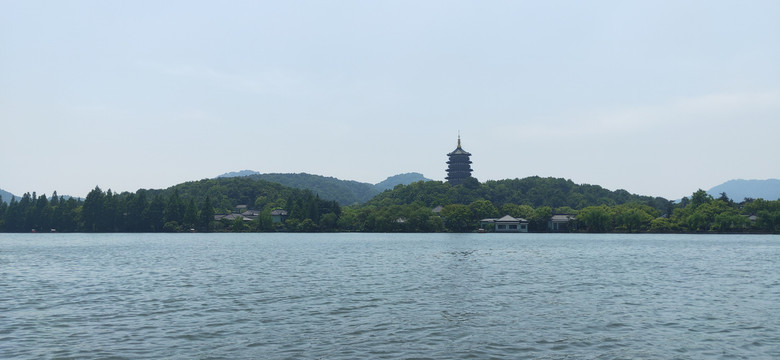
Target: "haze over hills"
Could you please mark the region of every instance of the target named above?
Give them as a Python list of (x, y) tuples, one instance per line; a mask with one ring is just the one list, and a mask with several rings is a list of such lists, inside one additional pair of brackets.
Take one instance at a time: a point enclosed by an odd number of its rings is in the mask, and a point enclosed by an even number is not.
[[(10, 201), (15, 198), (17, 202), (18, 201), (21, 200), (22, 196), (17, 196), (8, 192), (4, 190), (0, 189), (0, 195), (2, 198), (2, 202), (8, 203), (12, 202)], [(72, 197), (68, 195), (58, 195), (58, 197), (60, 197), (66, 200)], [(45, 195), (50, 198), (52, 194), (37, 194), (40, 195)], [(75, 197), (76, 200), (84, 200), (83, 198), (79, 197)]]
[(0, 189), (0, 197), (2, 197), (2, 201), (8, 203), (9, 203), (14, 196), (14, 195), (4, 190)]
[(780, 179), (753, 180), (733, 179), (709, 189), (707, 193), (715, 198), (719, 197), (721, 193), (725, 193), (732, 200), (736, 202), (742, 202), (746, 198), (751, 198), (756, 199), (761, 198), (765, 200), (775, 200), (780, 199)]
[(258, 175), (261, 173), (253, 170), (240, 170), (242, 171), (227, 172), (229, 173), (222, 174), (216, 177), (217, 178), (223, 178), (236, 177), (243, 176)]
[(400, 174), (389, 177), (385, 180), (374, 185), (376, 189), (380, 192), (387, 190), (392, 189), (399, 184), (406, 185), (419, 181), (431, 181), (431, 179), (425, 178), (422, 174), (414, 172)]
[(216, 178), (240, 177), (244, 176), (278, 183), (290, 187), (310, 190), (324, 199), (337, 201), (341, 205), (361, 204), (366, 202), (383, 191), (391, 189), (400, 184), (405, 185), (419, 181), (430, 181), (419, 173), (407, 173), (392, 176), (381, 182), (376, 184), (364, 183), (351, 180), (343, 180), (332, 177), (302, 173), (268, 173), (264, 174), (250, 170), (243, 170), (220, 175)]

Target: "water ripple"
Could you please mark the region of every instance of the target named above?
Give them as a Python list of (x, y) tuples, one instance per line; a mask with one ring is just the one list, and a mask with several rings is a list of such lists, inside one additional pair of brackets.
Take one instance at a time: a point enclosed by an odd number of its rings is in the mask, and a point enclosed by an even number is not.
[(676, 358), (780, 358), (780, 266), (780, 238), (776, 236), (733, 237), (586, 235), (315, 234), (266, 234), (90, 235), (48, 234), (44, 236), (4, 235), (0, 242), (0, 358), (83, 358), (87, 359), (190, 358), (213, 359), (254, 358), (294, 359), (503, 358), (553, 359)]

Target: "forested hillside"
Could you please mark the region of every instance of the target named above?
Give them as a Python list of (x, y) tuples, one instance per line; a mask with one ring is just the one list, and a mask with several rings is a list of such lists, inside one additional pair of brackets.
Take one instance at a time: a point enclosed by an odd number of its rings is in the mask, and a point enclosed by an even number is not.
[(324, 199), (337, 201), (341, 205), (363, 204), (378, 194), (386, 190), (391, 189), (400, 184), (407, 184), (421, 180), (428, 181), (422, 174), (413, 172), (391, 176), (379, 183), (372, 184), (349, 180), (342, 180), (337, 178), (303, 173), (267, 173), (263, 174), (250, 170), (245, 170), (218, 175), (218, 178), (240, 177), (244, 176), (278, 183), (288, 187), (310, 190)]
[(381, 205), (400, 205), (418, 202), (428, 206), (455, 204), (467, 204), (480, 199), (488, 200), (499, 208), (505, 204), (526, 205), (534, 207), (547, 206), (553, 208), (569, 207), (573, 209), (581, 209), (588, 206), (599, 205), (616, 205), (628, 203), (639, 203), (653, 207), (661, 211), (670, 211), (670, 202), (664, 198), (635, 195), (623, 190), (611, 191), (596, 185), (578, 185), (569, 180), (558, 178), (527, 177), (523, 179), (514, 179), (480, 182), (473, 178), (462, 186), (453, 186), (439, 181), (419, 182), (399, 187), (392, 191), (383, 193), (371, 200), (368, 204)]
[(523, 179), (492, 181), (480, 183), (473, 179), (457, 186), (435, 181), (421, 182), (395, 188), (376, 197), (363, 206), (344, 208), (340, 222), (342, 229), (358, 231), (408, 231), (417, 232), (440, 231), (466, 232), (478, 230), (481, 219), (499, 217), (505, 215), (528, 220), (530, 232), (552, 231), (549, 222), (554, 214), (566, 214), (574, 217), (565, 231), (586, 232), (725, 233), (780, 233), (780, 200), (770, 201), (758, 199), (736, 203), (723, 194), (717, 199), (700, 190), (676, 204), (665, 199), (634, 195), (622, 190), (610, 191), (595, 185), (578, 185), (563, 179), (531, 177)]
[[(323, 199), (308, 190), (287, 187), (277, 183), (249, 177), (235, 177), (202, 180), (184, 183), (160, 190), (142, 190), (118, 194), (95, 187), (84, 200), (59, 196), (55, 193), (50, 196), (26, 193), (20, 199), (0, 204), (0, 232), (75, 232), (288, 231), (308, 232), (327, 231), (398, 232), (475, 232), (481, 225), (481, 219), (500, 217), (506, 215), (527, 220), (529, 232), (561, 231), (549, 225), (554, 214), (569, 214), (565, 231), (589, 232), (769, 233), (780, 233), (780, 200), (771, 201), (759, 199), (734, 202), (724, 193), (716, 199), (701, 189), (677, 203), (664, 199), (630, 194), (622, 190), (612, 191), (593, 185), (578, 185), (566, 179), (532, 177), (521, 179), (480, 182), (473, 178), (458, 186), (436, 181), (421, 181), (386, 191), (365, 204), (341, 207), (336, 201)], [(272, 210), (285, 210), (284, 214), (273, 215)]]
[(303, 173), (290, 174), (274, 173), (251, 175), (248, 178), (264, 180), (281, 184), (285, 186), (300, 189), (307, 189), (320, 196), (321, 198), (335, 201), (342, 205), (347, 205), (364, 203), (379, 193), (371, 184), (348, 180), (342, 180), (332, 177), (328, 177)]
[[(307, 190), (288, 188), (276, 183), (242, 177), (204, 180), (184, 183), (162, 190), (139, 190), (134, 193), (125, 192), (117, 195), (110, 190), (104, 191), (97, 187), (90, 192), (84, 201), (59, 197), (54, 194), (50, 201), (46, 196), (26, 193), (19, 201), (14, 200), (9, 204), (0, 204), (0, 232), (48, 232), (54, 230), (58, 232), (173, 232), (193, 230), (200, 231), (272, 231), (276, 230), (329, 231), (335, 230), (337, 220), (341, 210), (336, 202), (322, 200)], [(233, 212), (239, 204), (259, 212), (256, 220), (247, 222), (243, 217), (238, 217), (233, 221), (215, 221), (214, 214)], [(286, 209), (289, 215), (287, 227), (272, 224), (271, 211), (278, 208)]]

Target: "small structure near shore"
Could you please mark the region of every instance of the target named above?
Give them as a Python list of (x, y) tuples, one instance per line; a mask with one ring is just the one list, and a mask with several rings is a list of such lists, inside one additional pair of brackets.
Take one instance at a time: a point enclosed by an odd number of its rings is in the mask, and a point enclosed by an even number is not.
[(559, 214), (557, 215), (553, 215), (548, 222), (548, 231), (553, 232), (567, 232), (571, 231), (576, 230), (576, 219), (575, 215), (567, 214)]
[(490, 225), (492, 225), (494, 232), (519, 233), (517, 232), (528, 232), (528, 220), (521, 218), (516, 218), (509, 215), (505, 215), (504, 217), (498, 218), (490, 218), (482, 219), (480, 222), (481, 229), (484, 229)]

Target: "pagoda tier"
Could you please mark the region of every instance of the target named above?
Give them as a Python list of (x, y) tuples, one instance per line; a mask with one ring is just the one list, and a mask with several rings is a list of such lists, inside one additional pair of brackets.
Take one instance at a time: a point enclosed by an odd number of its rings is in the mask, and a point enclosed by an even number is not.
[(471, 177), (471, 173), (472, 171), (470, 158), (471, 154), (462, 149), (461, 144), (460, 137), (458, 137), (458, 145), (456, 149), (447, 155), (449, 158), (446, 178), (450, 184), (457, 185), (461, 183), (466, 179)]

